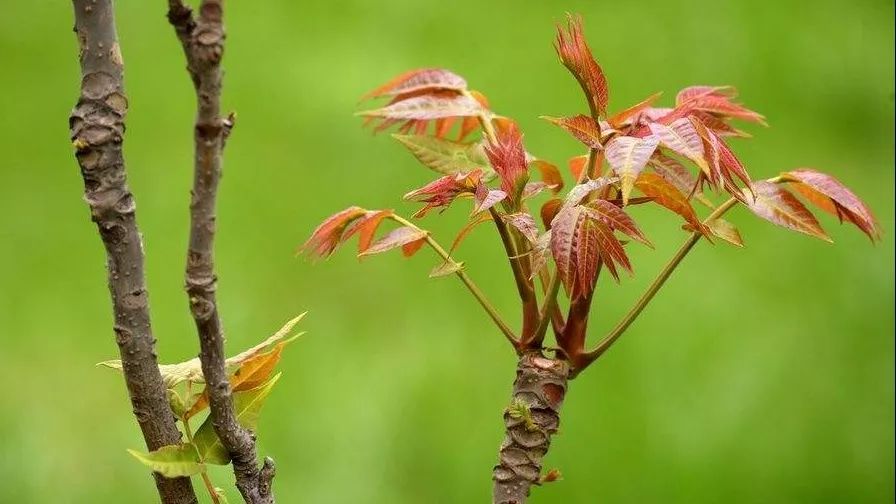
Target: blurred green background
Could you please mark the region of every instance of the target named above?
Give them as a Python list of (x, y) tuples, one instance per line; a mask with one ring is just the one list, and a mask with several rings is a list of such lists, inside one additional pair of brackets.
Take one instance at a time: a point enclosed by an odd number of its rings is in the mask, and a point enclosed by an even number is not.
[[(228, 1), (225, 106), (239, 112), (239, 123), (227, 147), (219, 215), (219, 297), (231, 354), (261, 340), (298, 312), (311, 311), (301, 327), (309, 332), (283, 356), (283, 377), (261, 416), (260, 450), (278, 461), (277, 495), (283, 503), (486, 503), (515, 362), (511, 351), (458, 281), (426, 279), (436, 259), (426, 251), (407, 262), (396, 254), (358, 262), (348, 250), (317, 266), (292, 255), (320, 219), (351, 204), (412, 210), (399, 196), (434, 178), (387, 136), (373, 137), (352, 114), (362, 93), (407, 69), (426, 66), (450, 67), (489, 96), (496, 111), (519, 119), (530, 151), (559, 163), (580, 152), (575, 142), (537, 116), (571, 114), (586, 110), (577, 85), (559, 64), (551, 46), (555, 25), (567, 11), (583, 13), (588, 37), (610, 81), (612, 109), (622, 108), (660, 90), (669, 104), (677, 90), (689, 84), (735, 84), (745, 104), (767, 115), (771, 129), (748, 127), (756, 138), (734, 146), (755, 178), (803, 165), (830, 171), (865, 198), (881, 221), (886, 239), (875, 248), (858, 232), (823, 218), (835, 246), (773, 227), (740, 209), (731, 214), (747, 241), (747, 249), (700, 244), (649, 308), (608, 355), (571, 385), (561, 429), (546, 463), (564, 473), (564, 481), (535, 491), (532, 503), (892, 502), (894, 495), (894, 10), (892, 0), (793, 2), (772, 1), (510, 2)], [(0, 202), (0, 446), (0, 502), (57, 503), (153, 502), (156, 497), (146, 470), (127, 455), (125, 447), (143, 448), (120, 376), (93, 364), (116, 356), (100, 241), (81, 198), (82, 183), (68, 142), (67, 117), (78, 92), (77, 52), (68, 2), (7, 2), (0, 18), (2, 187)], [(118, 19), (131, 104), (126, 144), (127, 166), (145, 242), (154, 327), (161, 359), (171, 363), (196, 356), (197, 343), (182, 287), (189, 197), (193, 93), (162, 2), (118, 2)], [(636, 275), (617, 286), (602, 279), (591, 337), (595, 339), (621, 316), (684, 237), (677, 220), (661, 212), (633, 209), (657, 249), (632, 248)], [(457, 253), (507, 318), (517, 322), (515, 291), (492, 229), (483, 226)], [(455, 208), (426, 222), (446, 242), (465, 219), (466, 208)], [(219, 485), (231, 489), (232, 474), (225, 468), (213, 473)]]

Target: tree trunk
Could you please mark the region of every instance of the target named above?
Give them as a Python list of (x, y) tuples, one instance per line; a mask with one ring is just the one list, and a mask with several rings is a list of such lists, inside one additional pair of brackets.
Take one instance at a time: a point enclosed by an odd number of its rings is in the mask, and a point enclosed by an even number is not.
[[(85, 198), (106, 250), (108, 280), (114, 315), (114, 328), (122, 362), (122, 367), (133, 410), (149, 451), (180, 443), (181, 435), (176, 426), (157, 363), (154, 338), (151, 330), (147, 291), (144, 278), (144, 260), (142, 239), (136, 224), (134, 199), (127, 185), (122, 148), (127, 101), (123, 87), (123, 64), (116, 33), (112, 0), (73, 0), (75, 29), (79, 43), (82, 80), (79, 99), (70, 117), (71, 135), (85, 186)], [(191, 504), (197, 501), (189, 478), (165, 478), (154, 472), (157, 489), (164, 504)]]
[(493, 504), (523, 504), (527, 501), (532, 484), (540, 484), (541, 478), (542, 461), (550, 446), (551, 436), (557, 432), (559, 425), (559, 412), (566, 393), (569, 367), (565, 361), (545, 357), (537, 352), (522, 355), (517, 366), (517, 375), (514, 383), (511, 404), (504, 412), (505, 437), (501, 445), (498, 464), (493, 469), (494, 490)]

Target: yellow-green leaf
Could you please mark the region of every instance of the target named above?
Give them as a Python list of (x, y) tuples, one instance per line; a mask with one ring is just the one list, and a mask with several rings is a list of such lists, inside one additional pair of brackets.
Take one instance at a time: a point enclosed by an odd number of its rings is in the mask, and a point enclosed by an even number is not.
[(451, 274), (456, 273), (462, 270), (464, 266), (463, 262), (448, 261), (442, 263), (438, 265), (430, 272), (429, 277), (434, 278), (443, 277)]
[[(299, 337), (301, 333), (279, 342), (270, 351), (255, 355), (243, 361), (230, 378), (231, 389), (235, 392), (252, 389), (261, 385), (270, 377), (280, 358), (284, 347)], [(192, 404), (187, 403), (186, 417), (191, 418), (208, 407), (208, 396), (205, 389), (193, 399)]]
[(227, 499), (226, 494), (223, 489), (216, 487), (215, 486), (214, 491), (217, 495), (219, 504), (229, 504), (229, 500)]
[(191, 476), (205, 471), (205, 466), (200, 461), (196, 447), (191, 443), (164, 446), (157, 450), (147, 453), (129, 449), (127, 451), (139, 461), (161, 475), (168, 478)]
[[(200, 384), (205, 382), (199, 358), (195, 358), (184, 362), (173, 364), (163, 364), (158, 366), (166, 388), (171, 389), (183, 382), (188, 382)], [(287, 322), (280, 330), (259, 344), (233, 357), (226, 359), (226, 365), (228, 372), (232, 374), (247, 360), (263, 352), (273, 345), (286, 338), (298, 322), (307, 314), (303, 313)], [(97, 365), (119, 370), (123, 368), (120, 360), (109, 360), (97, 364)]]
[[(234, 411), (237, 420), (243, 427), (253, 431), (256, 429), (260, 410), (273, 387), (281, 376), (279, 373), (259, 387), (249, 390), (234, 393), (233, 397)], [(201, 456), (202, 460), (212, 464), (225, 465), (230, 462), (230, 456), (215, 432), (211, 416), (209, 416), (199, 428), (193, 438), (195, 445)]]
[(722, 219), (713, 219), (706, 224), (712, 234), (727, 242), (739, 247), (743, 247), (744, 245), (740, 234), (737, 228), (731, 223)]
[(457, 142), (433, 136), (393, 134), (393, 137), (409, 150), (411, 154), (425, 166), (437, 172), (447, 175), (472, 172), (477, 169), (482, 170), (484, 182), (496, 176), (489, 163), (481, 144)]

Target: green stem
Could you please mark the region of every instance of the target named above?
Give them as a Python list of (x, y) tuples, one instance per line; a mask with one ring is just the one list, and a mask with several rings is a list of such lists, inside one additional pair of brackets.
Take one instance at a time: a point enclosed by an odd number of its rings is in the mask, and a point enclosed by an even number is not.
[(561, 285), (559, 272), (556, 268), (547, 287), (538, 321), (538, 324), (530, 342), (525, 341), (521, 342), (521, 346), (541, 346), (543, 342), (548, 326), (551, 321), (557, 305), (557, 298), (559, 291), (560, 283)]
[(522, 305), (523, 317), (523, 326), (521, 332), (521, 339), (526, 340), (530, 339), (538, 323), (538, 305), (533, 282), (530, 278), (528, 264), (523, 262), (528, 260), (528, 253), (532, 250), (524, 245), (520, 249), (520, 244), (511, 233), (514, 229), (507, 226), (503, 221), (500, 215), (493, 207), (490, 211), (499, 234), (509, 261)]
[[(477, 114), (477, 118), (490, 144), (497, 144), (497, 138), (495, 130), (488, 112), (482, 112)], [(478, 101), (469, 91), (463, 91), (463, 94), (470, 99)]]
[[(703, 235), (696, 229), (684, 243), (636, 303), (617, 325), (600, 341), (595, 349), (587, 354), (584, 365), (580, 367), (579, 371), (602, 355), (624, 332), (634, 321), (657, 293), (677, 267)], [(739, 202), (736, 198), (730, 198), (712, 212), (712, 214), (703, 221), (704, 225), (720, 217)]]
[[(200, 474), (210, 496), (213, 504), (220, 504), (217, 492), (206, 471), (204, 469)], [(187, 439), (190, 444), (194, 443), (192, 432), (189, 425), (189, 418), (184, 414), (181, 418)], [(196, 446), (194, 444), (200, 464), (204, 464), (204, 459)], [(188, 392), (188, 398), (189, 396), (189, 390)]]
[(590, 148), (588, 156), (586, 166), (581, 172), (577, 183), (582, 183), (587, 179), (591, 179), (595, 178), (595, 170), (597, 159), (599, 155), (598, 149)]
[[(455, 274), (464, 284), (513, 346), (518, 350), (518, 341), (513, 332), (500, 316), (495, 308), (478, 287), (466, 273), (463, 269), (459, 269)], [(428, 232), (424, 231), (426, 233), (425, 240), (428, 245), (446, 262), (453, 264), (457, 264), (447, 251), (433, 238), (429, 234)], [(422, 230), (411, 222), (398, 215), (392, 215), (391, 218), (398, 223), (418, 230)]]

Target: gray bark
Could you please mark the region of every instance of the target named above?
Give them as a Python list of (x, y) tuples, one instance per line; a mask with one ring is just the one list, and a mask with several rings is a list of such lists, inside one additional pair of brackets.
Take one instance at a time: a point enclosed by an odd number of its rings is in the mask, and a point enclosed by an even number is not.
[[(180, 443), (181, 437), (168, 403), (165, 388), (158, 368), (154, 337), (151, 331), (147, 292), (144, 277), (144, 257), (141, 237), (136, 224), (134, 199), (126, 183), (126, 174), (122, 151), (125, 117), (128, 105), (123, 86), (123, 63), (116, 33), (112, 0), (73, 0), (75, 28), (80, 48), (81, 88), (79, 99), (70, 117), (71, 136), (85, 186), (85, 198), (106, 250), (108, 279), (114, 314), (114, 327), (125, 379), (133, 410), (149, 450)], [(154, 473), (155, 481), (162, 502), (166, 504), (185, 504), (198, 502), (189, 478), (168, 479)]]
[[(536, 352), (521, 355), (517, 368), (517, 375), (513, 385), (512, 404), (504, 413), (505, 437), (500, 448), (498, 464), (493, 468), (493, 504), (526, 504), (532, 485), (540, 484), (543, 459), (549, 449), (552, 436), (557, 432), (559, 425), (559, 414), (566, 392), (569, 373), (569, 367), (566, 361), (547, 358)], [(521, 404), (527, 412), (523, 415), (519, 414)]]
[(234, 412), (231, 387), (225, 365), (224, 338), (216, 301), (217, 278), (214, 269), (214, 251), (216, 195), (221, 173), (222, 150), (232, 124), (232, 118), (223, 118), (220, 113), (221, 73), (220, 65), (224, 50), (223, 5), (222, 0), (202, 0), (195, 19), (191, 9), (178, 0), (169, 0), (168, 17), (183, 48), (197, 99), (197, 112), (194, 130), (194, 176), (190, 209), (191, 224), (185, 276), (187, 292), (200, 343), (200, 359), (209, 397), (210, 411), (216, 433), (231, 456), (237, 487), (248, 504), (274, 504), (274, 497), (271, 486), (275, 471), (273, 460), (268, 457), (259, 468), (256, 452), (255, 434), (240, 425)]

